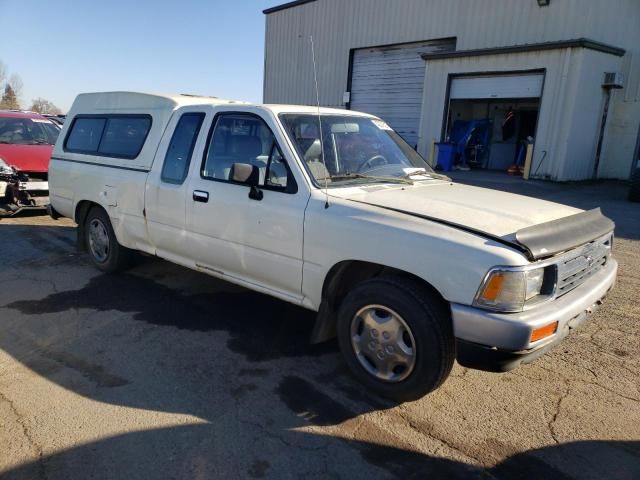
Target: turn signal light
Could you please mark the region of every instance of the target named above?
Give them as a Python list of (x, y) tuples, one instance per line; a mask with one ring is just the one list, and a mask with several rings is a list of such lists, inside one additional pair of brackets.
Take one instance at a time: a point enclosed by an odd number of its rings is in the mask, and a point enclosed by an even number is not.
[(557, 321), (542, 327), (533, 330), (530, 338), (530, 342), (535, 342), (550, 336), (556, 333), (558, 327), (558, 323)]
[(500, 292), (506, 276), (502, 273), (497, 273), (492, 275), (482, 291), (482, 298), (489, 301), (495, 301), (498, 296)]

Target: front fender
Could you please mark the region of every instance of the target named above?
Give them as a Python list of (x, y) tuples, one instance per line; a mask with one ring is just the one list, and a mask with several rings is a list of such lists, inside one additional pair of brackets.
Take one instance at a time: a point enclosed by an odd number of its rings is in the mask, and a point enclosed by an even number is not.
[(378, 264), (409, 273), (423, 279), (435, 288), (446, 301), (464, 304), (471, 304), (479, 286), (488, 270), (495, 265), (523, 265), (528, 263), (523, 254), (503, 244), (445, 225), (364, 204), (355, 204), (346, 200), (333, 198), (328, 209), (324, 209), (324, 201), (320, 198), (311, 198), (305, 219), (303, 292), (311, 307), (317, 310), (322, 300), (322, 290), (326, 277), (333, 266), (345, 261), (353, 260)]

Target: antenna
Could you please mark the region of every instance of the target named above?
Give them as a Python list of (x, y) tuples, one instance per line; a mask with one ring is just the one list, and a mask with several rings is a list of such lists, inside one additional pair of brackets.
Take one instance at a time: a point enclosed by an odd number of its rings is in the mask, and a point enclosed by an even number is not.
[[(322, 163), (327, 171), (328, 172), (326, 165), (324, 152), (323, 139), (323, 135), (321, 117), (320, 111), (319, 92), (318, 86), (316, 65), (315, 56), (314, 44), (312, 35), (310, 35), (310, 39), (312, 56), (313, 67), (316, 98), (317, 111), (318, 123), (319, 126), (320, 146)], [(325, 184), (325, 209), (329, 208), (328, 193), (328, 176), (326, 173), (324, 178)]]

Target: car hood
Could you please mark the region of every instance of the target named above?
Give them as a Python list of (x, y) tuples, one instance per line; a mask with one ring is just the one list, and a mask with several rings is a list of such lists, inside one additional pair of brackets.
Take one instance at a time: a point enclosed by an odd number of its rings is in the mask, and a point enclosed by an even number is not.
[(27, 145), (5, 144), (0, 144), (0, 158), (4, 160), (7, 164), (13, 166), (18, 170), (24, 172), (36, 172), (40, 173), (48, 171), (48, 167), (53, 148), (53, 145)]
[(335, 188), (330, 190), (331, 194), (342, 198), (441, 221), (511, 241), (515, 239), (515, 233), (523, 229), (580, 213), (583, 210), (551, 202), (495, 190), (441, 181), (424, 181), (408, 185), (366, 185), (348, 188)]

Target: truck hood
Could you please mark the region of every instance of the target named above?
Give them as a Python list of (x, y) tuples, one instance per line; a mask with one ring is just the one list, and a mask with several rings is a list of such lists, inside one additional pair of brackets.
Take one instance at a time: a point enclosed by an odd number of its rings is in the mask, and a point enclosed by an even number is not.
[(53, 148), (53, 145), (27, 145), (5, 144), (0, 144), (0, 158), (4, 160), (8, 165), (13, 166), (19, 171), (27, 173), (31, 172), (36, 173), (43, 173), (48, 171), (48, 167)]
[(575, 248), (612, 233), (615, 226), (613, 222), (602, 214), (599, 208), (586, 211), (555, 203), (524, 196), (489, 189), (438, 181), (431, 181), (407, 185), (368, 185), (356, 187), (331, 189), (332, 195), (353, 201), (440, 223), (497, 241), (520, 251), (531, 261), (548, 257)]
[(334, 189), (330, 190), (331, 194), (347, 199), (430, 218), (441, 220), (445, 222), (462, 226), (508, 240), (514, 239), (516, 232), (525, 228), (580, 213), (582, 210), (559, 204), (515, 194), (461, 184), (437, 181), (426, 181), (408, 185), (371, 185), (354, 188)]

